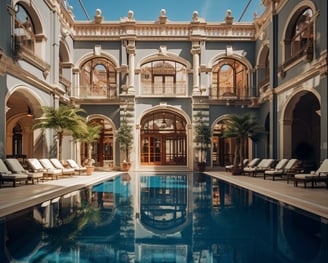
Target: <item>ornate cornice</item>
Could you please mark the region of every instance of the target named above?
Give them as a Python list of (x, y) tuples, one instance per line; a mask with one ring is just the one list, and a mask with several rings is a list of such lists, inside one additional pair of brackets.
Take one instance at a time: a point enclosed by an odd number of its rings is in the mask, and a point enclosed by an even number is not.
[(90, 40), (119, 41), (122, 39), (126, 39), (151, 40), (184, 40), (189, 41), (197, 36), (201, 36), (202, 39), (212, 41), (226, 39), (238, 41), (254, 40), (256, 31), (254, 23), (241, 23), (229, 25), (225, 23), (203, 23), (195, 25), (193, 22), (188, 23), (184, 22), (179, 23), (167, 22), (165, 24), (153, 22), (139, 22), (131, 23), (124, 21), (122, 22), (112, 22), (114, 23), (104, 22), (99, 24), (82, 22), (77, 22), (74, 24), (73, 37), (76, 40)]

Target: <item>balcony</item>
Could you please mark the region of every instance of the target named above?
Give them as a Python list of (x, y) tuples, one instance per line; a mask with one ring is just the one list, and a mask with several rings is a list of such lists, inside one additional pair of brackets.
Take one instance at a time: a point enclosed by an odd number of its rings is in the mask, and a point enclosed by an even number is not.
[(79, 99), (89, 99), (100, 100), (98, 99), (105, 100), (116, 100), (117, 98), (117, 87), (116, 85), (113, 85), (109, 86), (82, 86), (75, 88), (73, 93), (72, 96)]
[(169, 85), (158, 85), (160, 84), (153, 85), (149, 85), (143, 84), (141, 88), (141, 90), (140, 95), (145, 96), (156, 96), (175, 97), (182, 97), (187, 95), (186, 85), (173, 85), (175, 84)]

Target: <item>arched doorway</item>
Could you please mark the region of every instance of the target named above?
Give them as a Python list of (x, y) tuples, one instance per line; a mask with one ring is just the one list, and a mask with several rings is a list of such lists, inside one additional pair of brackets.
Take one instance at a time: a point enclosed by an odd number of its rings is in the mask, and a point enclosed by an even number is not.
[(303, 167), (307, 167), (308, 171), (315, 169), (319, 164), (320, 160), (320, 118), (319, 114), (320, 106), (318, 99), (311, 93), (308, 92), (300, 97), (298, 102), (296, 104), (293, 112), (292, 133), (292, 142), (293, 156), (303, 161)]
[[(234, 158), (235, 144), (235, 140), (232, 138), (223, 138), (223, 131), (225, 127), (224, 120), (224, 115), (222, 119), (221, 117), (216, 123), (213, 128), (212, 144), (212, 162), (213, 166), (219, 166), (224, 167), (225, 165), (229, 165), (233, 163)], [(242, 147), (244, 150), (243, 156), (247, 157), (248, 155), (248, 140), (246, 140), (242, 143), (244, 143), (244, 147)]]
[(141, 128), (140, 132), (141, 140), (140, 160), (143, 165), (187, 165), (187, 147), (186, 124), (185, 118), (181, 115), (171, 110), (164, 109), (162, 110), (157, 110), (149, 113), (144, 116), (141, 121)]
[(306, 91), (301, 91), (293, 96), (289, 101), (286, 107), (283, 117), (283, 152), (285, 157), (290, 158), (290, 157), (297, 158), (302, 161), (305, 170), (310, 171), (318, 167), (321, 158), (320, 155), (320, 103), (317, 97), (314, 93)]
[(33, 156), (40, 157), (44, 154), (45, 148), (38, 139), (42, 137), (39, 133), (32, 130), (33, 119), (41, 116), (41, 106), (38, 99), (34, 93), (33, 95), (27, 87), (17, 87), (9, 94), (6, 103), (6, 153), (7, 157), (12, 157), (22, 159)]
[[(95, 161), (95, 166), (100, 167), (113, 167), (114, 161), (114, 130), (113, 125), (108, 119), (101, 117), (90, 118), (88, 122), (94, 124), (101, 125), (102, 129), (99, 140), (93, 143), (93, 148), (92, 157)], [(82, 144), (81, 153), (81, 160), (87, 160), (87, 146), (84, 144)]]

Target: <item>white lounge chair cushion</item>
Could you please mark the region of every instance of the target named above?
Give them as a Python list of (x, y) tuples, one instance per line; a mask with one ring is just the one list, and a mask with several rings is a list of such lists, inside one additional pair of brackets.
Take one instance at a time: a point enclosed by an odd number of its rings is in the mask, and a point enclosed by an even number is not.
[(31, 158), (27, 159), (27, 161), (28, 163), (35, 172), (41, 172), (45, 171), (45, 169), (42, 165), (38, 160), (39, 159), (32, 158)]
[(304, 180), (308, 179), (319, 178), (320, 176), (325, 177), (328, 175), (328, 159), (325, 159), (317, 170), (307, 174), (295, 174), (294, 178), (297, 179), (304, 179)]
[(43, 177), (43, 172), (30, 172), (24, 169), (17, 159), (14, 159), (10, 158), (5, 160), (6, 163), (12, 172), (16, 173), (20, 173), (27, 174), (28, 178), (31, 179), (35, 179)]
[(51, 163), (49, 159), (41, 159), (39, 160), (40, 162), (46, 170), (47, 175), (48, 174), (57, 175), (62, 174), (62, 170), (60, 169), (55, 168)]
[(73, 159), (68, 159), (67, 162), (70, 166), (71, 167), (73, 168), (77, 171), (85, 171), (86, 169), (86, 167), (79, 166)]
[(75, 173), (75, 169), (73, 168), (68, 168), (63, 166), (61, 162), (58, 159), (52, 158), (51, 157), (50, 162), (53, 164), (55, 168), (60, 169), (62, 170), (63, 174), (73, 174)]

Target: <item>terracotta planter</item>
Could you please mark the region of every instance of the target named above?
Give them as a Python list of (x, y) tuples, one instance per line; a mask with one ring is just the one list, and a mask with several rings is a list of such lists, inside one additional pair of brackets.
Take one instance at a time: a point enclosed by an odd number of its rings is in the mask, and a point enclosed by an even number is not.
[(131, 163), (127, 162), (123, 162), (122, 164), (121, 162), (121, 170), (124, 171), (129, 171), (130, 167), (131, 167)]
[(92, 175), (92, 174), (94, 170), (94, 166), (86, 166), (86, 174), (88, 175)]

